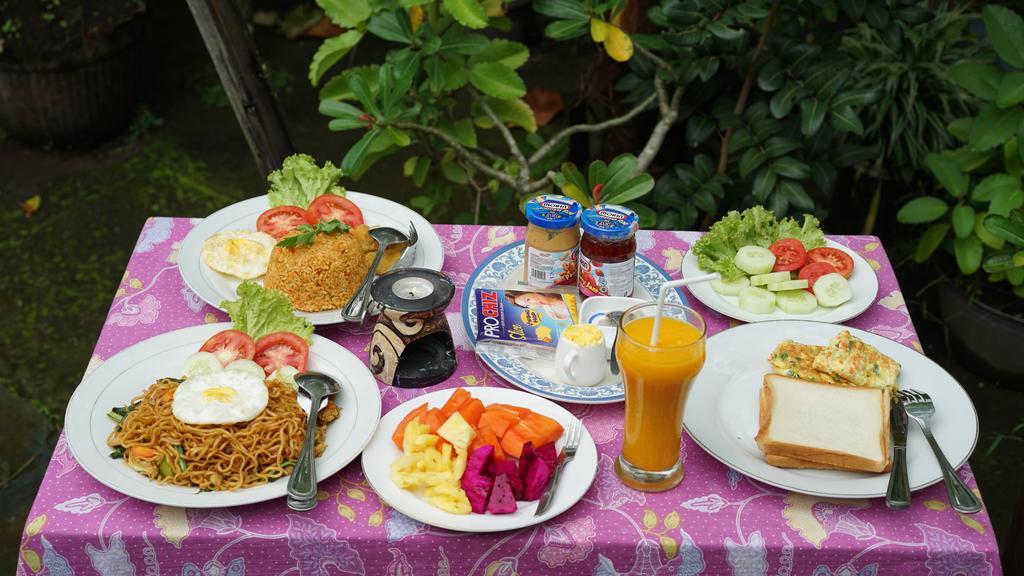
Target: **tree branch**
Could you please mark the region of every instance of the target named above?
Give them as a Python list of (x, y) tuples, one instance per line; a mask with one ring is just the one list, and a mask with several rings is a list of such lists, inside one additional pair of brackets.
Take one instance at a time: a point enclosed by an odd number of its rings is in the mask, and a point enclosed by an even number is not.
[(684, 90), (681, 86), (676, 88), (670, 100), (667, 95), (667, 89), (659, 76), (655, 76), (655, 83), (656, 95), (659, 101), (660, 118), (646, 144), (637, 158), (635, 174), (646, 172), (663, 143), (666, 136), (673, 123), (678, 119), (679, 111)]
[(653, 62), (661, 68), (672, 74), (673, 78), (676, 76), (675, 72), (671, 65), (666, 61), (649, 50), (634, 42), (634, 47), (639, 53)]
[[(766, 45), (772, 27), (780, 9), (780, 2), (776, 0), (771, 9), (769, 14), (765, 19), (761, 34), (755, 49), (734, 110), (735, 115), (741, 115), (744, 111), (750, 95), (757, 70), (756, 64)], [(725, 173), (728, 163), (728, 147), (735, 129), (729, 127), (722, 138), (717, 172), (721, 174)]]
[(555, 172), (549, 170), (543, 178), (526, 186), (523, 191), (526, 194), (536, 192), (544, 188), (553, 183), (553, 179), (555, 175)]
[(463, 158), (484, 174), (496, 179), (517, 190), (523, 189), (514, 178), (503, 172), (499, 171), (484, 163), (475, 155), (464, 147), (450, 136), (438, 128), (414, 123), (398, 122), (390, 125), (398, 128), (416, 131), (429, 134), (439, 138), (455, 150), (457, 154)]
[(567, 127), (553, 136), (530, 157), (528, 161), (532, 164), (537, 163), (553, 150), (559, 142), (575, 134), (580, 133), (598, 132), (627, 123), (644, 110), (657, 98), (657, 94), (651, 94), (636, 106), (624, 115), (612, 118), (596, 124), (580, 124)]
[(504, 138), (508, 146), (510, 151), (519, 164), (519, 181), (524, 184), (529, 181), (530, 171), (530, 164), (516, 142), (514, 137), (506, 125), (480, 95), (476, 91), (471, 89), (470, 93), (498, 129)]

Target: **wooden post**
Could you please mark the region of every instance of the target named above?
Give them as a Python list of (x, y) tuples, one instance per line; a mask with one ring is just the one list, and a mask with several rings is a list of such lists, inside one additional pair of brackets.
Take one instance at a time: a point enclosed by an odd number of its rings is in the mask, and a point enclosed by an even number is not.
[(294, 152), (284, 121), (264, 75), (255, 46), (242, 13), (234, 0), (186, 0), (189, 6), (241, 128), (263, 178), (280, 167), (283, 159)]

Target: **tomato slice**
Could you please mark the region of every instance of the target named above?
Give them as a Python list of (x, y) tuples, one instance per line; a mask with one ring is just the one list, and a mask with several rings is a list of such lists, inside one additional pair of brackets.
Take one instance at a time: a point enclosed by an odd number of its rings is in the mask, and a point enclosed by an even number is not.
[(255, 353), (253, 360), (263, 368), (267, 375), (284, 366), (289, 365), (300, 371), (306, 370), (309, 349), (305, 340), (291, 332), (283, 331), (269, 334), (261, 338), (255, 344)]
[(770, 245), (769, 250), (777, 257), (772, 271), (775, 272), (796, 270), (802, 267), (806, 261), (806, 251), (801, 241), (795, 238), (783, 238)]
[(798, 275), (798, 279), (804, 279), (808, 281), (807, 291), (811, 291), (817, 279), (824, 275), (836, 272), (836, 268), (831, 264), (827, 262), (822, 261), (820, 262), (813, 262), (809, 263), (802, 268)]
[(300, 225), (307, 224), (305, 210), (297, 206), (286, 205), (271, 208), (263, 212), (258, 218), (256, 227), (258, 231), (266, 233), (272, 236), (276, 239), (281, 239), (289, 232)]
[(305, 217), (308, 223), (313, 224), (323, 221), (339, 220), (353, 227), (363, 224), (363, 217), (360, 209), (352, 202), (344, 197), (333, 194), (325, 194), (314, 199), (306, 210)]
[(847, 278), (851, 276), (854, 269), (854, 262), (851, 256), (845, 252), (836, 248), (824, 247), (813, 249), (807, 253), (807, 258), (809, 262), (826, 262), (832, 265), (835, 269), (835, 271)]
[(239, 330), (229, 329), (216, 333), (203, 344), (199, 351), (213, 353), (224, 367), (238, 359), (253, 359), (256, 348), (254, 341), (249, 335)]

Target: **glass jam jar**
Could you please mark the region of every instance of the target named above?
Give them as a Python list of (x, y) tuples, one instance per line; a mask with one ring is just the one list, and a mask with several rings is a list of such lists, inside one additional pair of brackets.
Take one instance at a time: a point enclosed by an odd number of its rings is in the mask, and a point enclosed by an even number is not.
[(525, 207), (525, 213), (529, 223), (526, 231), (525, 248), (524, 281), (533, 288), (549, 288), (554, 286), (575, 285), (577, 281), (578, 251), (580, 236), (578, 225), (581, 208), (577, 202), (568, 197), (556, 195), (540, 195), (528, 201)]
[(619, 205), (599, 204), (584, 211), (581, 218), (583, 236), (580, 245), (578, 287), (581, 297), (606, 296), (628, 297), (632, 295), (634, 284), (634, 273), (636, 246), (635, 233), (638, 227), (638, 216), (631, 210)]

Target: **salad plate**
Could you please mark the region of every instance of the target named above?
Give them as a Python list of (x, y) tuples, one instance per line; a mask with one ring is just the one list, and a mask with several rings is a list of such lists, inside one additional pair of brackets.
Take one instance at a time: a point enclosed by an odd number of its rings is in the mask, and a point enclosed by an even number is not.
[[(684, 427), (691, 438), (714, 458), (753, 479), (787, 490), (817, 496), (840, 498), (872, 498), (885, 496), (889, 474), (828, 470), (781, 468), (769, 465), (755, 440), (759, 427), (759, 396), (765, 374), (774, 372), (768, 360), (773, 350), (784, 339), (815, 345), (825, 345), (843, 329), (902, 365), (897, 384), (902, 389), (915, 389), (929, 394), (935, 403), (936, 416), (932, 421), (933, 434), (950, 462), (957, 468), (965, 463), (975, 447), (978, 437), (978, 417), (968, 394), (952, 376), (932, 360), (908, 347), (869, 332), (822, 322), (783, 320), (741, 325), (714, 335), (707, 339), (705, 365), (693, 382), (684, 417)], [(911, 491), (927, 487), (943, 479), (941, 471), (919, 426), (910, 425), (907, 446), (908, 477)]]
[[(213, 270), (202, 261), (203, 242), (217, 232), (243, 229), (256, 230), (257, 218), (270, 207), (268, 197), (264, 195), (230, 205), (206, 217), (193, 228), (182, 242), (179, 257), (179, 270), (187, 286), (204, 301), (219, 309), (222, 301), (234, 299), (237, 287), (242, 280)], [(440, 237), (429, 222), (415, 211), (390, 200), (363, 193), (347, 191), (346, 198), (358, 206), (368, 226), (387, 226), (403, 231), (409, 229), (410, 223), (414, 226), (418, 235), (418, 243), (409, 249), (395, 267), (416, 267), (440, 270), (444, 262), (444, 248)], [(295, 311), (297, 315), (304, 317), (315, 325), (337, 324), (343, 322), (341, 309), (314, 312)]]
[[(507, 353), (479, 352), (481, 359), (502, 378), (515, 386), (543, 397), (558, 401), (585, 404), (603, 404), (624, 401), (624, 391), (620, 376), (607, 374), (604, 380), (592, 387), (573, 386), (561, 383), (556, 376), (554, 367), (550, 361), (523, 357), (511, 350)], [(476, 345), (477, 306), (474, 291), (478, 288), (505, 289), (524, 289), (520, 282), (523, 275), (524, 253), (524, 242), (518, 242), (508, 246), (494, 254), (477, 268), (467, 282), (462, 295), (463, 323), (471, 342)], [(650, 301), (656, 298), (662, 284), (672, 279), (668, 273), (646, 257), (636, 254), (634, 297)], [(673, 290), (666, 302), (678, 304), (687, 304), (686, 298), (680, 290)]]
[[(214, 334), (234, 326), (230, 323), (216, 323), (185, 328), (159, 335), (129, 347), (107, 360), (78, 385), (68, 404), (65, 422), (65, 431), (69, 447), (75, 458), (90, 475), (111, 489), (140, 500), (163, 505), (193, 508), (205, 508), (244, 505), (286, 496), (287, 479), (257, 486), (229, 491), (201, 491), (196, 488), (157, 483), (131, 469), (120, 459), (111, 459), (107, 439), (115, 425), (106, 414), (114, 406), (123, 406), (158, 379), (181, 376), (186, 359), (195, 352)], [(339, 344), (321, 336), (313, 335), (309, 352), (308, 369), (330, 374), (340, 382), (343, 390), (334, 398), (342, 412), (341, 417), (326, 427), (326, 451), (316, 459), (317, 477), (323, 479), (339, 471), (357, 457), (372, 437), (381, 413), (380, 393), (375, 379), (360, 359)]]
[[(534, 516), (538, 503), (519, 501), (516, 512), (509, 514), (453, 514), (434, 507), (415, 493), (398, 487), (391, 479), (390, 466), (403, 454), (391, 439), (392, 432), (410, 411), (426, 402), (433, 408), (440, 408), (452, 394), (451, 388), (418, 396), (398, 406), (383, 416), (377, 429), (362, 455), (363, 473), (373, 489), (385, 503), (403, 514), (426, 524), (440, 528), (465, 532), (493, 532), (519, 529), (546, 522), (574, 506), (588, 491), (597, 473), (598, 456), (596, 446), (585, 425), (582, 430), (581, 439), (575, 458), (564, 467), (549, 509), (543, 515)], [(520, 391), (503, 388), (481, 387), (472, 389), (473, 396), (486, 404), (499, 403), (522, 407), (557, 420), (566, 431), (575, 417), (565, 409), (550, 401)], [(566, 434), (556, 444), (556, 449), (561, 450)]]

